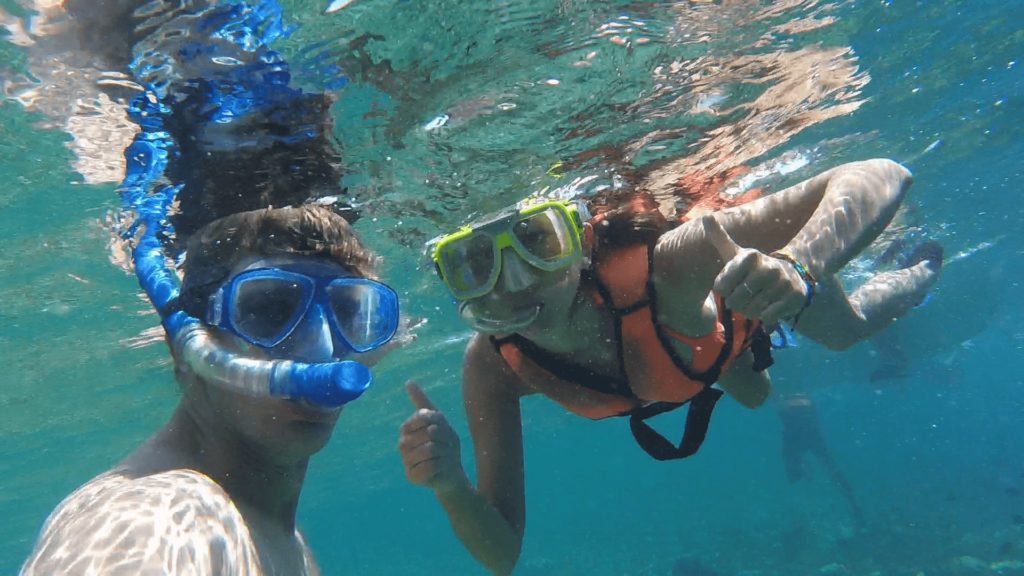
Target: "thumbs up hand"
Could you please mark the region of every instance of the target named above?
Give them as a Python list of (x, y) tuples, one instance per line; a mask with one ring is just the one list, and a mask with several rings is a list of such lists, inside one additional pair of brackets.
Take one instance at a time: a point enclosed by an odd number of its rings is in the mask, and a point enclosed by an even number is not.
[(415, 382), (408, 382), (405, 388), (416, 411), (400, 426), (399, 449), (407, 478), (413, 484), (428, 487), (438, 492), (445, 492), (467, 485), (469, 481), (462, 467), (460, 443), (459, 437), (449, 424), (444, 414), (437, 409), (423, 390)]
[(706, 216), (701, 220), (705, 236), (717, 252), (725, 265), (714, 281), (713, 291), (724, 299), (727, 307), (749, 318), (759, 319), (765, 326), (773, 326), (783, 319), (791, 318), (801, 311), (806, 301), (806, 284), (790, 263), (764, 254), (756, 250), (744, 248), (736, 244), (719, 222), (712, 216)]

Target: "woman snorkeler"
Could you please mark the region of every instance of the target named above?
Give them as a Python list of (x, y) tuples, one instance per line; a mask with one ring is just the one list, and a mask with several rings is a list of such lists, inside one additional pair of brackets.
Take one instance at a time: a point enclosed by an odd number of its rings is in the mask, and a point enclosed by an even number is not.
[[(401, 427), (399, 448), (409, 481), (432, 488), (460, 540), (481, 563), (496, 573), (509, 573), (518, 561), (525, 525), (524, 464), (520, 399), (541, 392), (576, 414), (593, 419), (628, 415), (635, 439), (650, 455), (662, 460), (693, 455), (704, 438), (712, 409), (724, 390), (747, 408), (762, 405), (770, 391), (768, 330), (787, 320), (802, 334), (832, 349), (844, 349), (880, 330), (921, 302), (939, 275), (942, 260), (934, 257), (872, 278), (848, 296), (836, 274), (881, 233), (896, 213), (912, 180), (906, 168), (886, 159), (844, 164), (775, 194), (671, 226), (647, 194), (632, 190), (609, 191), (581, 201), (527, 201), (498, 216), (467, 226), (432, 243), (431, 253), (441, 279), (459, 302), (460, 316), (478, 332), (467, 345), (464, 362), (463, 397), (476, 457), (477, 484), (474, 488), (461, 465), (459, 437), (419, 387), (409, 383), (408, 392), (417, 409)], [(656, 433), (644, 419), (689, 403), (684, 439), (675, 445)]]

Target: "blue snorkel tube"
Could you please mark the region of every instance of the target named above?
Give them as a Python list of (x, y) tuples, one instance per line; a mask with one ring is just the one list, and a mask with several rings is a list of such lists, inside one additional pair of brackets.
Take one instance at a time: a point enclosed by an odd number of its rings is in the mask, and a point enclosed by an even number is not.
[[(142, 128), (126, 151), (126, 176), (117, 190), (126, 213), (134, 217), (119, 233), (132, 247), (132, 258), (138, 281), (158, 313), (176, 357), (206, 381), (247, 395), (300, 399), (325, 408), (336, 408), (359, 397), (372, 383), (372, 375), (367, 367), (353, 360), (315, 364), (251, 358), (225, 349), (202, 322), (179, 308), (180, 280), (165, 254), (162, 240), (174, 233), (167, 213), (182, 186), (165, 184), (164, 176), (169, 162), (177, 153), (176, 143), (164, 127), (164, 120), (172, 111), (165, 105), (169, 82), (161, 77), (161, 68), (167, 66), (151, 52), (131, 63), (132, 73), (146, 89), (132, 100), (127, 114)], [(262, 1), (253, 6), (235, 4), (214, 8), (197, 28), (218, 39), (222, 47), (226, 38), (240, 51), (255, 53), (259, 68), (256, 73), (242, 65), (224, 70), (240, 81), (227, 99), (216, 93), (210, 93), (210, 105), (220, 107), (223, 119), (257, 109), (267, 99), (300, 93), (287, 86), (289, 76), (286, 65), (277, 53), (265, 48), (268, 41), (288, 33), (281, 25), (280, 8), (270, 1)]]

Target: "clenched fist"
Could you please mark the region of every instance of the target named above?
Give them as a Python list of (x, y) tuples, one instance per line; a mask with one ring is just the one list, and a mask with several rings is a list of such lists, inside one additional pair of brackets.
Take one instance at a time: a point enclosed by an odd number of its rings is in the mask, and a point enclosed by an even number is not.
[(416, 383), (410, 381), (406, 386), (406, 390), (416, 410), (400, 427), (399, 448), (408, 480), (414, 484), (431, 488), (436, 492), (445, 492), (468, 484), (468, 480), (461, 464), (461, 454), (459, 437), (449, 424), (443, 413), (439, 411)]

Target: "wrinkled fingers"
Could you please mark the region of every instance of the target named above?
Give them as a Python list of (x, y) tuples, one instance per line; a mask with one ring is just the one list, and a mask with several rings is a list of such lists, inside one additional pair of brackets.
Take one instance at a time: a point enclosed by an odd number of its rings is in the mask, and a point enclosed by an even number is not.
[(770, 324), (773, 319), (768, 317), (767, 311), (777, 304), (781, 303), (785, 304), (789, 291), (786, 285), (773, 284), (761, 290), (751, 299), (742, 313), (749, 318), (756, 318)]
[(452, 429), (445, 422), (440, 424), (431, 424), (425, 427), (408, 432), (404, 432), (400, 435), (399, 444), (400, 450), (406, 451), (415, 449), (421, 445), (433, 442), (440, 445), (453, 446), (458, 446), (459, 442), (458, 437)]
[(758, 253), (752, 250), (744, 249), (737, 257), (729, 261), (715, 279), (713, 290), (726, 299), (735, 296), (741, 296), (744, 291), (742, 284), (747, 281), (756, 264)]
[(727, 307), (734, 311), (750, 316), (751, 304), (758, 299), (761, 289), (754, 287), (750, 282), (743, 282), (738, 285), (731, 295), (724, 299)]
[(427, 485), (436, 478), (440, 474), (441, 470), (440, 464), (442, 457), (437, 455), (413, 460), (407, 460), (403, 458), (406, 476), (411, 483), (418, 485)]
[(412, 470), (419, 466), (432, 461), (438, 460), (444, 457), (447, 451), (447, 446), (435, 441), (427, 441), (402, 452), (403, 461), (408, 470)]

